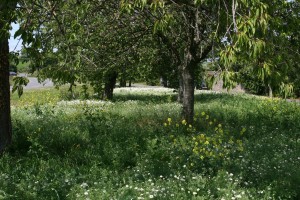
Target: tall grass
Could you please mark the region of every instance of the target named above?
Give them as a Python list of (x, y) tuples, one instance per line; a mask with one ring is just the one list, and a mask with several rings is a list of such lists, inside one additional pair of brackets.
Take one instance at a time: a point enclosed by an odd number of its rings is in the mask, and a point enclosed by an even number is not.
[[(202, 199), (299, 199), (300, 183), (299, 159), (300, 106), (294, 103), (245, 95), (232, 95), (221, 93), (209, 93), (197, 92), (195, 106), (196, 114), (195, 123), (192, 127), (184, 123), (180, 117), (181, 106), (175, 102), (176, 97), (172, 90), (160, 89), (130, 89), (117, 89), (114, 101), (80, 100), (70, 101), (62, 100), (61, 92), (50, 90), (40, 90), (29, 93), (19, 100), (14, 98), (12, 112), (14, 141), (8, 152), (0, 158), (0, 198), (5, 199)], [(243, 148), (236, 152), (233, 147), (239, 140)], [(201, 140), (192, 138), (202, 137), (201, 134), (206, 137), (204, 143), (200, 145)], [(206, 154), (195, 153), (195, 148), (200, 151), (203, 147)], [(223, 157), (209, 152), (226, 152)]]

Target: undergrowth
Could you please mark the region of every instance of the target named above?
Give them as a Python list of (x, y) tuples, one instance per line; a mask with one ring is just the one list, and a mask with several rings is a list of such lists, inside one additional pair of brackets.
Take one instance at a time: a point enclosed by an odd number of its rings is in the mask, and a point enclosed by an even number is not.
[(190, 125), (180, 118), (181, 106), (175, 102), (175, 94), (170, 90), (125, 90), (119, 89), (113, 102), (90, 100), (62, 101), (50, 91), (48, 101), (40, 102), (32, 96), (34, 103), (15, 102), (12, 112), (13, 130), (13, 143), (10, 148), (0, 159), (0, 199), (151, 199), (300, 199), (300, 159), (299, 155), (300, 149), (299, 141), (300, 127), (300, 105), (279, 100), (264, 99), (246, 95), (233, 95), (213, 93), (197, 93), (195, 107), (196, 112), (194, 124)]

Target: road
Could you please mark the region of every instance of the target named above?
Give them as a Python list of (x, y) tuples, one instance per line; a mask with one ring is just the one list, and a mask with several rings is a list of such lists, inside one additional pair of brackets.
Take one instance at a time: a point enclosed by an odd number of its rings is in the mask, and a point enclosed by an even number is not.
[(48, 79), (41, 83), (39, 83), (37, 78), (35, 77), (27, 77), (27, 75), (28, 74), (24, 74), (23, 75), (22, 73), (17, 76), (21, 76), (26, 77), (29, 79), (29, 84), (28, 82), (27, 86), (24, 86), (24, 89), (36, 89), (40, 88), (51, 87), (53, 86), (53, 82), (52, 81)]
[[(39, 83), (37, 78), (35, 77), (27, 77), (27, 74), (22, 74), (22, 73), (17, 76), (24, 76), (28, 78), (29, 80), (29, 84), (28, 82), (27, 86), (24, 86), (24, 89), (34, 89), (50, 87), (54, 86), (53, 82), (49, 79), (48, 79), (41, 83)], [(162, 86), (149, 86), (141, 84), (134, 84), (131, 86), (135, 87), (152, 88), (158, 88)], [(286, 101), (291, 102), (295, 102), (300, 104), (300, 99), (286, 99)], [(11, 88), (12, 90), (12, 85)]]

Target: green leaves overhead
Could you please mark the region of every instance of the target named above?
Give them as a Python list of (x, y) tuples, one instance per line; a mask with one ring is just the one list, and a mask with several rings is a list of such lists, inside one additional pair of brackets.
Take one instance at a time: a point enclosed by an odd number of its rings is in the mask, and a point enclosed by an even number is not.
[[(277, 88), (281, 85), (288, 85), (291, 80), (289, 73), (293, 69), (297, 69), (296, 56), (299, 52), (299, 32), (298, 28), (300, 7), (298, 1), (236, 0), (227, 1), (219, 0), (141, 0), (99, 1), (95, 0), (67, 1), (20, 1), (20, 7), (25, 8), (16, 10), (22, 28), (16, 32), (15, 37), (20, 36), (37, 64), (44, 63), (43, 68), (48, 68), (52, 70), (42, 69), (50, 76), (60, 69), (62, 73), (76, 74), (77, 81), (90, 79), (94, 81), (108, 70), (115, 70), (123, 74), (124, 68), (142, 74), (146, 67), (157, 65), (163, 69), (165, 69), (162, 63), (168, 64), (172, 73), (185, 64), (191, 61), (192, 69), (196, 71), (201, 67), (201, 62), (206, 59), (217, 62), (220, 68), (225, 72), (233, 71), (237, 72), (243, 68), (250, 68), (253, 73), (266, 85), (270, 83)], [(183, 60), (191, 54), (190, 61)], [(168, 62), (162, 62), (162, 57), (167, 58)], [(293, 80), (297, 79), (293, 72)], [(45, 61), (48, 57), (49, 64)], [(164, 53), (158, 53), (163, 49)]]

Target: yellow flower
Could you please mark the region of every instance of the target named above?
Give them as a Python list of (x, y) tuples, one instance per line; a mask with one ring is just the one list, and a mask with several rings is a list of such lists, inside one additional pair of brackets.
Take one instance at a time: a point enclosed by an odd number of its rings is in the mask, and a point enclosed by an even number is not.
[(223, 126), (220, 124), (218, 124), (218, 127), (221, 128)]
[(162, 124), (165, 126), (167, 126), (167, 123)]
[(185, 125), (187, 125), (187, 121), (184, 119), (183, 121), (182, 119), (182, 124)]
[(205, 143), (205, 145), (209, 145), (209, 141), (205, 141), (204, 145)]
[(171, 120), (173, 119), (169, 118), (166, 120), (170, 123), (173, 121)]
[(203, 112), (201, 114), (202, 116), (206, 116), (204, 115), (207, 113)]

